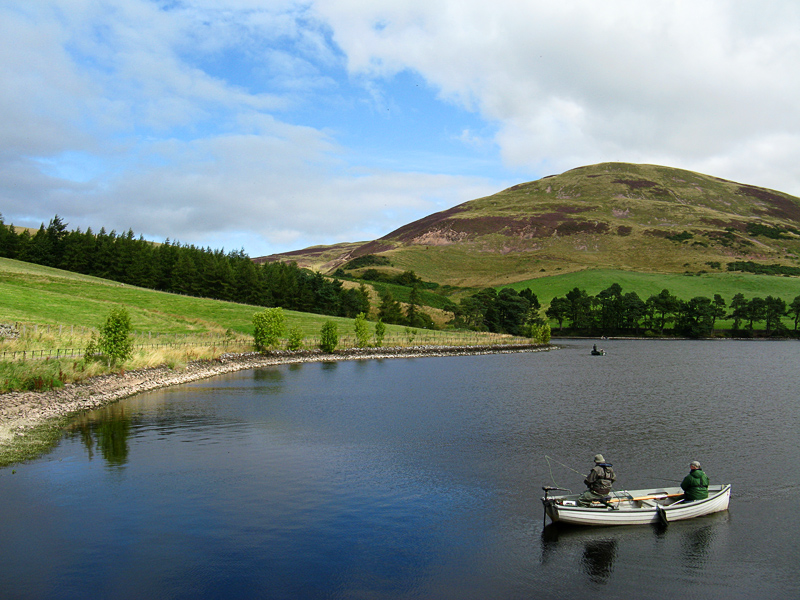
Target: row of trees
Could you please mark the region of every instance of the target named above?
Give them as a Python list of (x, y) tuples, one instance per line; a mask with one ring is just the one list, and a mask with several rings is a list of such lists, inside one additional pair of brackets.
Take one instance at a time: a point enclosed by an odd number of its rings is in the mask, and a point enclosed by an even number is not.
[(5, 225), (0, 214), (0, 256), (108, 279), (141, 287), (194, 296), (212, 298), (262, 306), (278, 306), (288, 309), (335, 316), (354, 317), (361, 312), (369, 312), (369, 296), (365, 287), (345, 289), (340, 280), (331, 280), (299, 268), (296, 264), (277, 263), (257, 265), (242, 251), (228, 252), (167, 241), (162, 244), (155, 244), (136, 237), (131, 230), (122, 235), (102, 229), (96, 235), (91, 229), (68, 231), (67, 226), (57, 215), (34, 234)]
[(541, 306), (536, 294), (529, 289), (525, 289), (519, 292), (511, 288), (504, 288), (498, 292), (493, 288), (486, 288), (461, 300), (458, 305), (453, 305), (450, 310), (454, 316), (449, 323), (458, 328), (532, 337), (532, 329), (545, 325), (540, 313)]
[(561, 330), (566, 322), (569, 329), (607, 335), (622, 333), (640, 334), (646, 329), (662, 335), (671, 326), (672, 333), (695, 338), (710, 336), (718, 320), (730, 320), (734, 331), (752, 332), (757, 324), (763, 323), (765, 334), (769, 336), (789, 336), (789, 331), (783, 321), (783, 317), (791, 317), (794, 322), (794, 332), (798, 331), (800, 319), (800, 294), (790, 304), (780, 298), (769, 296), (765, 298), (755, 297), (747, 300), (742, 293), (735, 294), (729, 305), (718, 293), (712, 298), (700, 296), (685, 301), (678, 298), (665, 289), (643, 301), (635, 292), (623, 293), (621, 286), (616, 283), (592, 297), (584, 290), (575, 288), (562, 297), (554, 297), (546, 313), (547, 317), (556, 321)]

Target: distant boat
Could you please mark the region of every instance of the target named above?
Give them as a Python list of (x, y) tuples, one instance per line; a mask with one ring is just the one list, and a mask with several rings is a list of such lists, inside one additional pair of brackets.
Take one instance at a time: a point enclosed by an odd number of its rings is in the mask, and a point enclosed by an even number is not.
[(591, 355), (599, 356), (600, 355), (605, 355), (605, 350), (601, 349), (598, 349), (595, 344), (591, 352)]
[(590, 507), (581, 506), (578, 500), (581, 494), (548, 496), (549, 492), (559, 488), (542, 487), (546, 494), (542, 499), (546, 515), (555, 523), (598, 526), (662, 523), (689, 519), (729, 509), (731, 484), (709, 486), (709, 495), (706, 499), (689, 502), (684, 501), (682, 488), (657, 488), (612, 492), (605, 503), (598, 503)]

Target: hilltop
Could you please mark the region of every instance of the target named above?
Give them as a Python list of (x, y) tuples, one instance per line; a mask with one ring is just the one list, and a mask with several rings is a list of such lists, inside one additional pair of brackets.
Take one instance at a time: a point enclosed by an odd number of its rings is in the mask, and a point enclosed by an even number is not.
[(423, 280), (456, 286), (499, 286), (589, 269), (602, 269), (665, 274), (727, 272), (729, 263), (749, 263), (797, 268), (800, 264), (800, 199), (784, 193), (671, 167), (620, 163), (602, 163), (516, 185), (491, 196), (472, 200), (408, 224), (376, 240), (360, 243), (346, 243), (263, 257), (259, 261), (295, 261), (301, 266), (329, 274), (342, 267), (356, 275), (366, 267), (395, 273), (413, 269)]

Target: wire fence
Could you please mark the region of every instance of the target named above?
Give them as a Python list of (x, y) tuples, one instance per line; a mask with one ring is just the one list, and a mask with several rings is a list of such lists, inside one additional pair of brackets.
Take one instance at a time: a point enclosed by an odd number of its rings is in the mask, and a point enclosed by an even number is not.
[[(510, 336), (505, 334), (479, 332), (426, 330), (406, 328), (405, 332), (394, 332), (386, 335), (380, 345), (384, 347), (435, 346), (486, 346), (531, 344), (530, 338)], [(134, 340), (133, 351), (141, 351), (174, 348), (209, 347), (220, 349), (224, 352), (235, 350), (253, 349), (253, 337), (234, 337), (216, 332), (167, 334), (140, 331), (133, 333)], [(83, 358), (86, 354), (86, 346), (67, 348), (31, 348), (0, 350), (0, 360), (10, 361), (37, 359)], [(338, 335), (337, 351), (364, 347), (377, 347), (377, 341), (373, 336), (365, 346), (355, 334)], [(55, 326), (44, 326), (19, 324), (17, 328), (23, 340), (29, 335), (36, 336), (40, 333), (55, 334)], [(70, 326), (67, 333), (65, 326), (58, 326), (59, 335), (71, 334), (90, 335), (98, 330), (91, 328)], [(301, 340), (303, 350), (319, 348), (321, 340), (319, 335), (308, 335)], [(275, 350), (284, 350), (288, 348), (288, 340), (284, 339)]]

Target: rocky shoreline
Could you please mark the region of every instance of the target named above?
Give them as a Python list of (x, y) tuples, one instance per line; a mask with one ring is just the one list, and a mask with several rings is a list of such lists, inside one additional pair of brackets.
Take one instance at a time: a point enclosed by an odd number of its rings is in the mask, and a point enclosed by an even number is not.
[(552, 349), (551, 345), (527, 344), (521, 345), (453, 346), (430, 346), (352, 349), (326, 354), (318, 350), (273, 352), (267, 354), (251, 353), (222, 355), (218, 360), (192, 362), (183, 370), (178, 371), (163, 367), (131, 371), (94, 378), (78, 384), (68, 384), (63, 387), (43, 392), (14, 392), (0, 395), (0, 447), (14, 446), (18, 442), (23, 446), (28, 432), (56, 419), (62, 419), (86, 410), (95, 409), (133, 395), (151, 390), (185, 383), (236, 371), (275, 365), (308, 362), (488, 354), (546, 351)]

